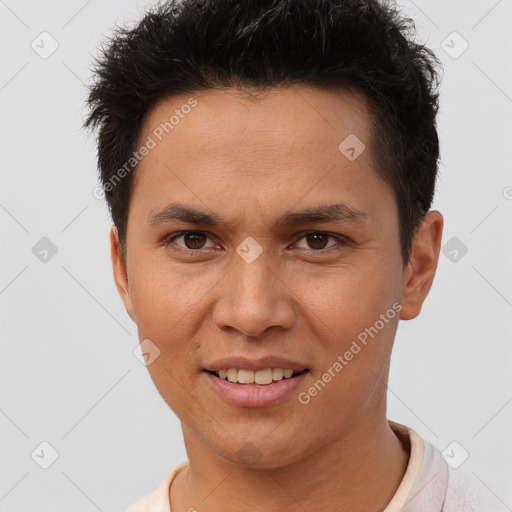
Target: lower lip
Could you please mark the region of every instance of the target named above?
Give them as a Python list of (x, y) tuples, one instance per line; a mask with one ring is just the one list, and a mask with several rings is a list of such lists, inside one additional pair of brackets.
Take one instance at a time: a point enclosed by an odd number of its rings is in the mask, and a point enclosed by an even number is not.
[(206, 371), (204, 371), (209, 381), (215, 390), (220, 393), (223, 399), (230, 404), (241, 407), (260, 407), (274, 405), (284, 400), (296, 391), (309, 372), (307, 371), (294, 377), (273, 382), (273, 383), (266, 385), (236, 384), (220, 378)]

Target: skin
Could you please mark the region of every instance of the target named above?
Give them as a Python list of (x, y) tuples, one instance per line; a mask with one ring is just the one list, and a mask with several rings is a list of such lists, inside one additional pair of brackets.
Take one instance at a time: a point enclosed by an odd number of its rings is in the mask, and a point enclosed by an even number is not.
[[(151, 339), (162, 352), (147, 368), (160, 394), (181, 421), (190, 466), (180, 471), (169, 489), (172, 512), (194, 509), (200, 512), (240, 511), (381, 511), (388, 504), (402, 480), (410, 455), (391, 429), (386, 418), (386, 387), (391, 353), (398, 321), (417, 317), (433, 282), (440, 249), (444, 217), (437, 211), (428, 212), (416, 235), (410, 260), (405, 266), (400, 253), (397, 203), (392, 188), (379, 178), (373, 167), (368, 115), (364, 98), (356, 93), (327, 92), (303, 87), (276, 89), (258, 99), (244, 98), (234, 89), (204, 91), (193, 95), (199, 104), (140, 162), (129, 205), (126, 262), (121, 258), (117, 229), (111, 230), (111, 252), (116, 285), (130, 317), (137, 324), (140, 340)], [(402, 309), (306, 406), (298, 402), (296, 393), (278, 406), (252, 408), (231, 406), (210, 386), (203, 369), (216, 358), (238, 355), (254, 358), (271, 354), (305, 362), (310, 370), (299, 391), (307, 390), (350, 346), (360, 333), (377, 321), (395, 303), (401, 304)], [(335, 222), (318, 223), (272, 229), (272, 221), (282, 213), (341, 202), (368, 215), (365, 225)], [(176, 201), (218, 214), (231, 225), (208, 226), (179, 222), (148, 225), (150, 211)], [(142, 142), (192, 95), (170, 97), (153, 108), (143, 124), (140, 138)], [(355, 161), (349, 161), (337, 147), (350, 134), (355, 134), (367, 147)], [(264, 252), (249, 265), (235, 250), (250, 235), (260, 244)], [(205, 232), (206, 236), (190, 240), (183, 236), (165, 245), (162, 239), (184, 230)], [(250, 442), (257, 450), (256, 462), (243, 463), (237, 455)], [(326, 233), (318, 239), (305, 236), (305, 232)], [(345, 236), (344, 242), (328, 235)]]

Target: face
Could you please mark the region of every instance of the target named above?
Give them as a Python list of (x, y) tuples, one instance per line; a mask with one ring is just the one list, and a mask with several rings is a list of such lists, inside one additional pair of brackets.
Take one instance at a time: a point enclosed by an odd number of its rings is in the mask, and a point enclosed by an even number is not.
[[(117, 285), (128, 311), (153, 358), (147, 369), (160, 393), (182, 422), (185, 437), (220, 457), (241, 464), (248, 449), (253, 464), (269, 468), (297, 462), (325, 446), (360, 422), (370, 423), (385, 414), (385, 387), (386, 373), (398, 320), (415, 309), (405, 291), (414, 269), (402, 265), (397, 206), (392, 188), (379, 178), (372, 163), (367, 110), (362, 96), (300, 88), (277, 89), (258, 99), (241, 98), (234, 88), (173, 97), (158, 104), (146, 117), (139, 140), (156, 142), (139, 165), (129, 205), (126, 263), (120, 259), (116, 231), (112, 231), (112, 254)], [(280, 377), (279, 369), (306, 370), (300, 375), (267, 384), (229, 383), (209, 371), (227, 369), (260, 370), (258, 380)], [(161, 128), (173, 114), (177, 115), (167, 133)], [(252, 371), (230, 373), (250, 380)]]

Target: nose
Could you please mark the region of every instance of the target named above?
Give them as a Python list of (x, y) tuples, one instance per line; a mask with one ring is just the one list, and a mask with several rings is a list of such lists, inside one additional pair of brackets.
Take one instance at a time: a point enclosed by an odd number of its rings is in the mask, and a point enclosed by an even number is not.
[(289, 277), (278, 270), (269, 266), (266, 258), (262, 255), (250, 264), (240, 258), (236, 258), (230, 271), (219, 288), (219, 299), (214, 306), (213, 315), (214, 321), (219, 328), (225, 330), (234, 330), (246, 336), (256, 338), (272, 327), (286, 329), (291, 329), (295, 321), (294, 295), (292, 289), (292, 284), (288, 282)]

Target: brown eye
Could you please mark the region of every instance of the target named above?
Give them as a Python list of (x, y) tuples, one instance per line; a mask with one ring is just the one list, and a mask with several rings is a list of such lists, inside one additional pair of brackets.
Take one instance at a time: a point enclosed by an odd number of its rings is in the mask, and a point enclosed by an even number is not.
[(307, 241), (310, 247), (314, 249), (324, 249), (327, 243), (329, 236), (325, 234), (321, 233), (317, 233), (315, 234), (310, 234), (306, 236)]
[(207, 237), (202, 233), (190, 232), (183, 235), (183, 237), (185, 244), (188, 249), (201, 249), (203, 246)]
[(328, 241), (330, 238), (336, 240), (341, 244), (344, 240), (340, 237), (339, 237), (322, 232), (312, 232), (304, 235), (300, 240), (305, 240), (308, 247), (300, 247), (307, 249), (312, 249), (315, 251), (320, 251), (332, 247), (337, 244), (332, 244), (329, 246), (327, 246)]
[[(210, 246), (205, 246), (209, 238), (209, 237), (206, 233), (193, 231), (185, 231), (173, 235), (166, 238), (163, 243), (165, 247), (172, 246), (173, 243), (180, 249), (186, 250), (195, 251), (203, 249), (209, 249), (217, 247), (213, 242)], [(183, 239), (183, 242), (179, 243), (176, 241), (179, 239)]]

